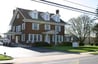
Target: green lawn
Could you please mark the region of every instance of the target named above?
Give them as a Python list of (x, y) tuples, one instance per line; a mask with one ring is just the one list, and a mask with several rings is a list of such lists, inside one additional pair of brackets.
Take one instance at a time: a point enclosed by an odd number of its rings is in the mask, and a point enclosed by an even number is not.
[(83, 52), (89, 52), (92, 51), (90, 52), (94, 51), (92, 52), (98, 51), (98, 46), (82, 46), (75, 48), (74, 48), (70, 46), (55, 46), (53, 47), (45, 47), (47, 48), (55, 50), (63, 51), (70, 52), (82, 53)]
[(90, 54), (97, 55), (98, 55), (98, 51), (97, 52), (93, 52)]
[(0, 60), (11, 60), (12, 58), (13, 57), (7, 56), (0, 54)]

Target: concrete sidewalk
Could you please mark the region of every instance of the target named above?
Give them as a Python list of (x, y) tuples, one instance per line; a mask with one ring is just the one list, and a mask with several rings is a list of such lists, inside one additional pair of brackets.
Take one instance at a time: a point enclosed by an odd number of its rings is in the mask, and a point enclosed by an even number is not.
[(29, 63), (42, 62), (52, 61), (59, 60), (67, 59), (71, 59), (74, 58), (72, 59), (77, 58), (90, 56), (93, 56), (90, 54), (85, 53), (87, 54), (71, 54), (59, 55), (55, 55), (45, 56), (35, 57), (31, 57), (17, 58), (13, 59), (15, 60), (5, 61), (0, 61), (0, 63), (11, 63), (18, 64)]

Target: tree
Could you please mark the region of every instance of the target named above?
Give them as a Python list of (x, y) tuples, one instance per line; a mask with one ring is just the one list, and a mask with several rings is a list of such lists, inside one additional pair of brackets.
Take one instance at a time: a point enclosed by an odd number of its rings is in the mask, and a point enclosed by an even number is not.
[(89, 16), (85, 15), (82, 15), (76, 18), (72, 18), (69, 20), (70, 26), (69, 32), (73, 35), (77, 37), (78, 37), (79, 41), (79, 43), (83, 43), (84, 42), (86, 38), (90, 36), (91, 28), (90, 29), (91, 25), (91, 20)]
[(96, 44), (98, 41), (98, 24), (97, 24), (93, 27), (93, 31), (96, 33), (95, 42)]

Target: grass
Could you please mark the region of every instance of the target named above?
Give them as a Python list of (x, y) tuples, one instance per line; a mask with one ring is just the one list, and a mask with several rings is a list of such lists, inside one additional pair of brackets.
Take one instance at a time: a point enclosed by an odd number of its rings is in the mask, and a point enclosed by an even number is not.
[(93, 51), (94, 52), (98, 50), (98, 46), (81, 46), (76, 48), (69, 46), (56, 46), (52, 47), (47, 47), (47, 48), (55, 50), (63, 51), (70, 52), (80, 53), (87, 52), (92, 52)]
[(98, 51), (97, 52), (93, 52), (90, 54), (97, 55), (98, 55)]
[(0, 61), (3, 60), (11, 60), (12, 58), (12, 57), (0, 54)]

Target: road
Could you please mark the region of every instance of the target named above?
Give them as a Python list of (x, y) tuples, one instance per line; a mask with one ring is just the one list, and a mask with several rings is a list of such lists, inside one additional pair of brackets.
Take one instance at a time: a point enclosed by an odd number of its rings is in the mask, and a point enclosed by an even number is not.
[(98, 55), (93, 55), (95, 56), (91, 56), (78, 58), (66, 59), (54, 61), (47, 62), (43, 62), (33, 63), (23, 63), (26, 64), (98, 64)]

